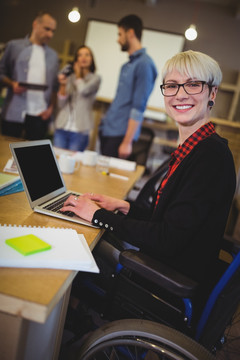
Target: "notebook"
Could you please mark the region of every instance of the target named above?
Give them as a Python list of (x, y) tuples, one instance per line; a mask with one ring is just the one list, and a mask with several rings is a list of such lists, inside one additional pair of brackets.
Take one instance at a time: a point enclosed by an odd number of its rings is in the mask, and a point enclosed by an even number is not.
[(9, 175), (11, 174), (5, 174), (0, 172), (0, 190), (14, 183), (20, 179), (19, 176)]
[[(75, 230), (66, 228), (36, 227), (9, 225), (0, 226), (0, 267), (35, 268), (61, 269), (92, 272), (100, 272), (85, 239), (84, 235), (78, 234)], [(45, 244), (44, 251), (38, 251), (42, 245), (43, 242)], [(22, 244), (20, 245), (19, 239), (21, 239)], [(36, 237), (37, 237), (38, 242), (36, 245)]]
[(11, 151), (16, 164), (30, 205), (33, 211), (44, 214), (93, 227), (96, 227), (89, 222), (82, 219), (71, 212), (61, 213), (60, 210), (64, 202), (71, 194), (75, 195), (79, 195), (81, 194), (67, 189), (63, 178), (55, 155), (52, 146), (51, 142), (48, 138), (47, 140), (28, 141), (22, 142), (11, 143), (10, 146)]
[(13, 193), (23, 191), (23, 188), (21, 180), (19, 176), (12, 175), (3, 173), (0, 172), (0, 196), (8, 195)]

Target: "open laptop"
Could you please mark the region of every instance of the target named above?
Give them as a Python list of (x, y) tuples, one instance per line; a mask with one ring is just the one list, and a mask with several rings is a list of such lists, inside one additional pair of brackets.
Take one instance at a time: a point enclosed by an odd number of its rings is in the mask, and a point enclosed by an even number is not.
[(52, 145), (50, 140), (38, 140), (36, 141), (30, 141), (11, 143), (10, 148), (15, 161), (31, 208), (36, 212), (60, 218), (66, 220), (93, 227), (96, 227), (89, 222), (82, 219), (71, 212), (63, 213), (60, 210), (64, 202), (71, 194), (76, 195), (81, 195), (70, 190), (67, 191), (56, 157), (53, 150)]

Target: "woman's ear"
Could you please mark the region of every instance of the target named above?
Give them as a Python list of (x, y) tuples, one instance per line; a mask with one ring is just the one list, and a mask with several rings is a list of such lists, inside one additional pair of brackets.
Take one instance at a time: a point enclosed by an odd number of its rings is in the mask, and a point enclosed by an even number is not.
[(213, 87), (211, 90), (209, 97), (208, 105), (210, 108), (210, 109), (214, 106), (215, 102), (216, 95), (218, 90), (218, 87)]
[(211, 91), (210, 96), (210, 100), (214, 101), (216, 97), (218, 91), (218, 87), (216, 86), (212, 88)]

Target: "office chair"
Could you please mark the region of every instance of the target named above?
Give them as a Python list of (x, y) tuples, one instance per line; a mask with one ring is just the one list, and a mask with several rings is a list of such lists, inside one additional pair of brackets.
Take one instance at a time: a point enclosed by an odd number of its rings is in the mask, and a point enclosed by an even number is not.
[(140, 135), (138, 140), (133, 144), (133, 148), (132, 153), (128, 159), (128, 160), (133, 161), (135, 161), (138, 165), (142, 165), (144, 166), (146, 165), (150, 149), (155, 135), (153, 130), (147, 127), (142, 126)]
[(223, 240), (222, 249), (232, 255), (232, 261), (229, 265), (224, 260), (219, 260), (218, 267), (220, 278), (213, 287), (200, 313), (196, 317), (194, 308), (196, 299), (200, 294), (198, 284), (165, 265), (135, 250), (124, 250), (120, 256), (121, 269), (117, 269), (115, 292), (111, 297), (111, 302), (107, 302), (106, 307), (110, 320), (115, 319), (123, 319), (106, 324), (91, 335), (82, 346), (79, 359), (85, 360), (96, 359), (165, 359), (196, 359), (201, 360), (213, 359), (218, 348), (228, 344), (225, 339), (225, 329), (231, 322), (240, 300), (240, 244)]

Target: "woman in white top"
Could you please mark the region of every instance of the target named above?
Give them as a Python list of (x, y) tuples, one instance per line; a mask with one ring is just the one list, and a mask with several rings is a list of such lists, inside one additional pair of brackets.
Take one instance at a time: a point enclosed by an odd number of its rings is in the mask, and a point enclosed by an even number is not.
[(76, 53), (71, 74), (68, 76), (63, 72), (58, 75), (60, 85), (58, 93), (58, 105), (59, 111), (56, 118), (54, 140), (54, 146), (77, 151), (82, 151), (87, 147), (89, 139), (89, 134), (93, 127), (93, 118), (92, 109), (95, 98), (100, 85), (101, 80), (99, 75), (95, 74), (95, 64), (93, 54), (90, 48), (84, 45), (79, 47)]

